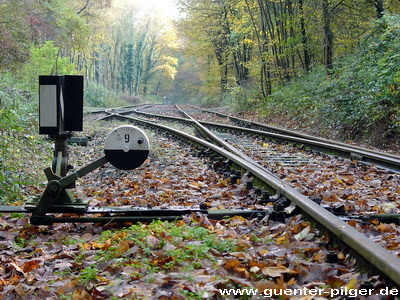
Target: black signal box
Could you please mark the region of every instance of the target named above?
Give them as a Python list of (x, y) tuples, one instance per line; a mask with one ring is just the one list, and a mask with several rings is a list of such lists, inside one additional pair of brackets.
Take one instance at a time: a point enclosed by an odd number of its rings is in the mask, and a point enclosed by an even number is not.
[(73, 75), (64, 75), (62, 76), (39, 76), (39, 133), (54, 136), (68, 134), (73, 131), (83, 131), (83, 107), (84, 83), (83, 76)]

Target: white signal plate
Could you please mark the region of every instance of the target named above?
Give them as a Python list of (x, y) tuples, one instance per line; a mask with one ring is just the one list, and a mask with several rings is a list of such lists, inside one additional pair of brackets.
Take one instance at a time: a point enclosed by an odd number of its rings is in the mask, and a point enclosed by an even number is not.
[(105, 156), (112, 165), (119, 169), (126, 170), (134, 169), (142, 165), (147, 158), (150, 150), (149, 140), (145, 133), (140, 129), (131, 125), (123, 125), (111, 131), (106, 140), (104, 147)]

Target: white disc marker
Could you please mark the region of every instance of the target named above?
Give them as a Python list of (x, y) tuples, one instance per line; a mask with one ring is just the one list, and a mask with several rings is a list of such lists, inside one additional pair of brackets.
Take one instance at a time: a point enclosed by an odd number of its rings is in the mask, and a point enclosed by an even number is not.
[(111, 131), (106, 140), (104, 147), (105, 156), (110, 163), (118, 169), (127, 170), (135, 169), (143, 164), (147, 158), (149, 153), (150, 147), (148, 138), (142, 130), (132, 125), (123, 125)]

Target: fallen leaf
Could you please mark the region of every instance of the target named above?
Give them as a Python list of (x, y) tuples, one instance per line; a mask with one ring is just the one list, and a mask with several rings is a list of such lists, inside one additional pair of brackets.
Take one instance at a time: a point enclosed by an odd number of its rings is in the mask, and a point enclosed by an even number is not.
[(391, 210), (396, 208), (398, 206), (394, 203), (384, 203), (382, 207), (382, 210), (387, 213), (388, 212)]
[(292, 237), (296, 238), (295, 239), (299, 241), (307, 238), (307, 236), (310, 232), (310, 226), (305, 227), (302, 231)]
[(262, 269), (262, 273), (265, 275), (272, 277), (280, 277), (282, 274), (287, 273), (291, 273), (294, 271), (283, 266), (279, 266), (277, 267), (266, 267)]
[(335, 181), (339, 184), (343, 185), (344, 183), (342, 179), (337, 176), (335, 176)]
[(91, 300), (92, 298), (90, 294), (83, 288), (76, 290), (73, 294), (73, 300)]
[(28, 273), (38, 268), (39, 268), (40, 262), (39, 260), (32, 260), (24, 263), (21, 268), (22, 269), (24, 273)]
[(358, 279), (359, 278), (356, 277), (352, 278), (348, 284), (347, 283), (346, 287), (348, 290), (355, 289), (358, 281)]
[(292, 202), (289, 206), (284, 209), (284, 212), (288, 213), (286, 214), (291, 214), (296, 208), (296, 204)]
[(259, 267), (255, 266), (254, 266), (250, 268), (250, 272), (255, 273), (256, 273), (261, 269)]

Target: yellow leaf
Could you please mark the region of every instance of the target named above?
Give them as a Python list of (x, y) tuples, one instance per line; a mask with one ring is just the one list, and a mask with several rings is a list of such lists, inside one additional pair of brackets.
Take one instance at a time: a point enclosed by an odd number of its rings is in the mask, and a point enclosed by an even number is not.
[(373, 219), (372, 221), (371, 219), (371, 223), (375, 225), (378, 225), (379, 223), (380, 222), (376, 219)]
[(397, 231), (396, 225), (394, 223), (390, 224), (380, 223), (377, 227), (380, 231), (384, 232), (388, 232), (392, 233)]
[(235, 224), (246, 222), (246, 219), (244, 217), (240, 216), (234, 216), (231, 218), (231, 222)]
[(321, 262), (323, 261), (322, 256), (323, 252), (321, 251), (319, 251), (314, 257), (312, 260), (314, 261)]
[(358, 282), (357, 277), (354, 277), (354, 278), (350, 280), (350, 281), (346, 286), (347, 290), (354, 289), (356, 288), (357, 280)]
[(228, 179), (224, 180), (220, 179), (221, 180), (218, 180), (219, 187), (224, 187), (228, 186)]
[(104, 277), (98, 276), (95, 278), (99, 281), (104, 282), (109, 282), (110, 280)]
[(343, 185), (344, 184), (343, 180), (336, 176), (335, 175), (335, 179), (338, 184), (342, 184)]
[(282, 236), (276, 239), (276, 244), (285, 244), (289, 242), (289, 240), (287, 236)]

